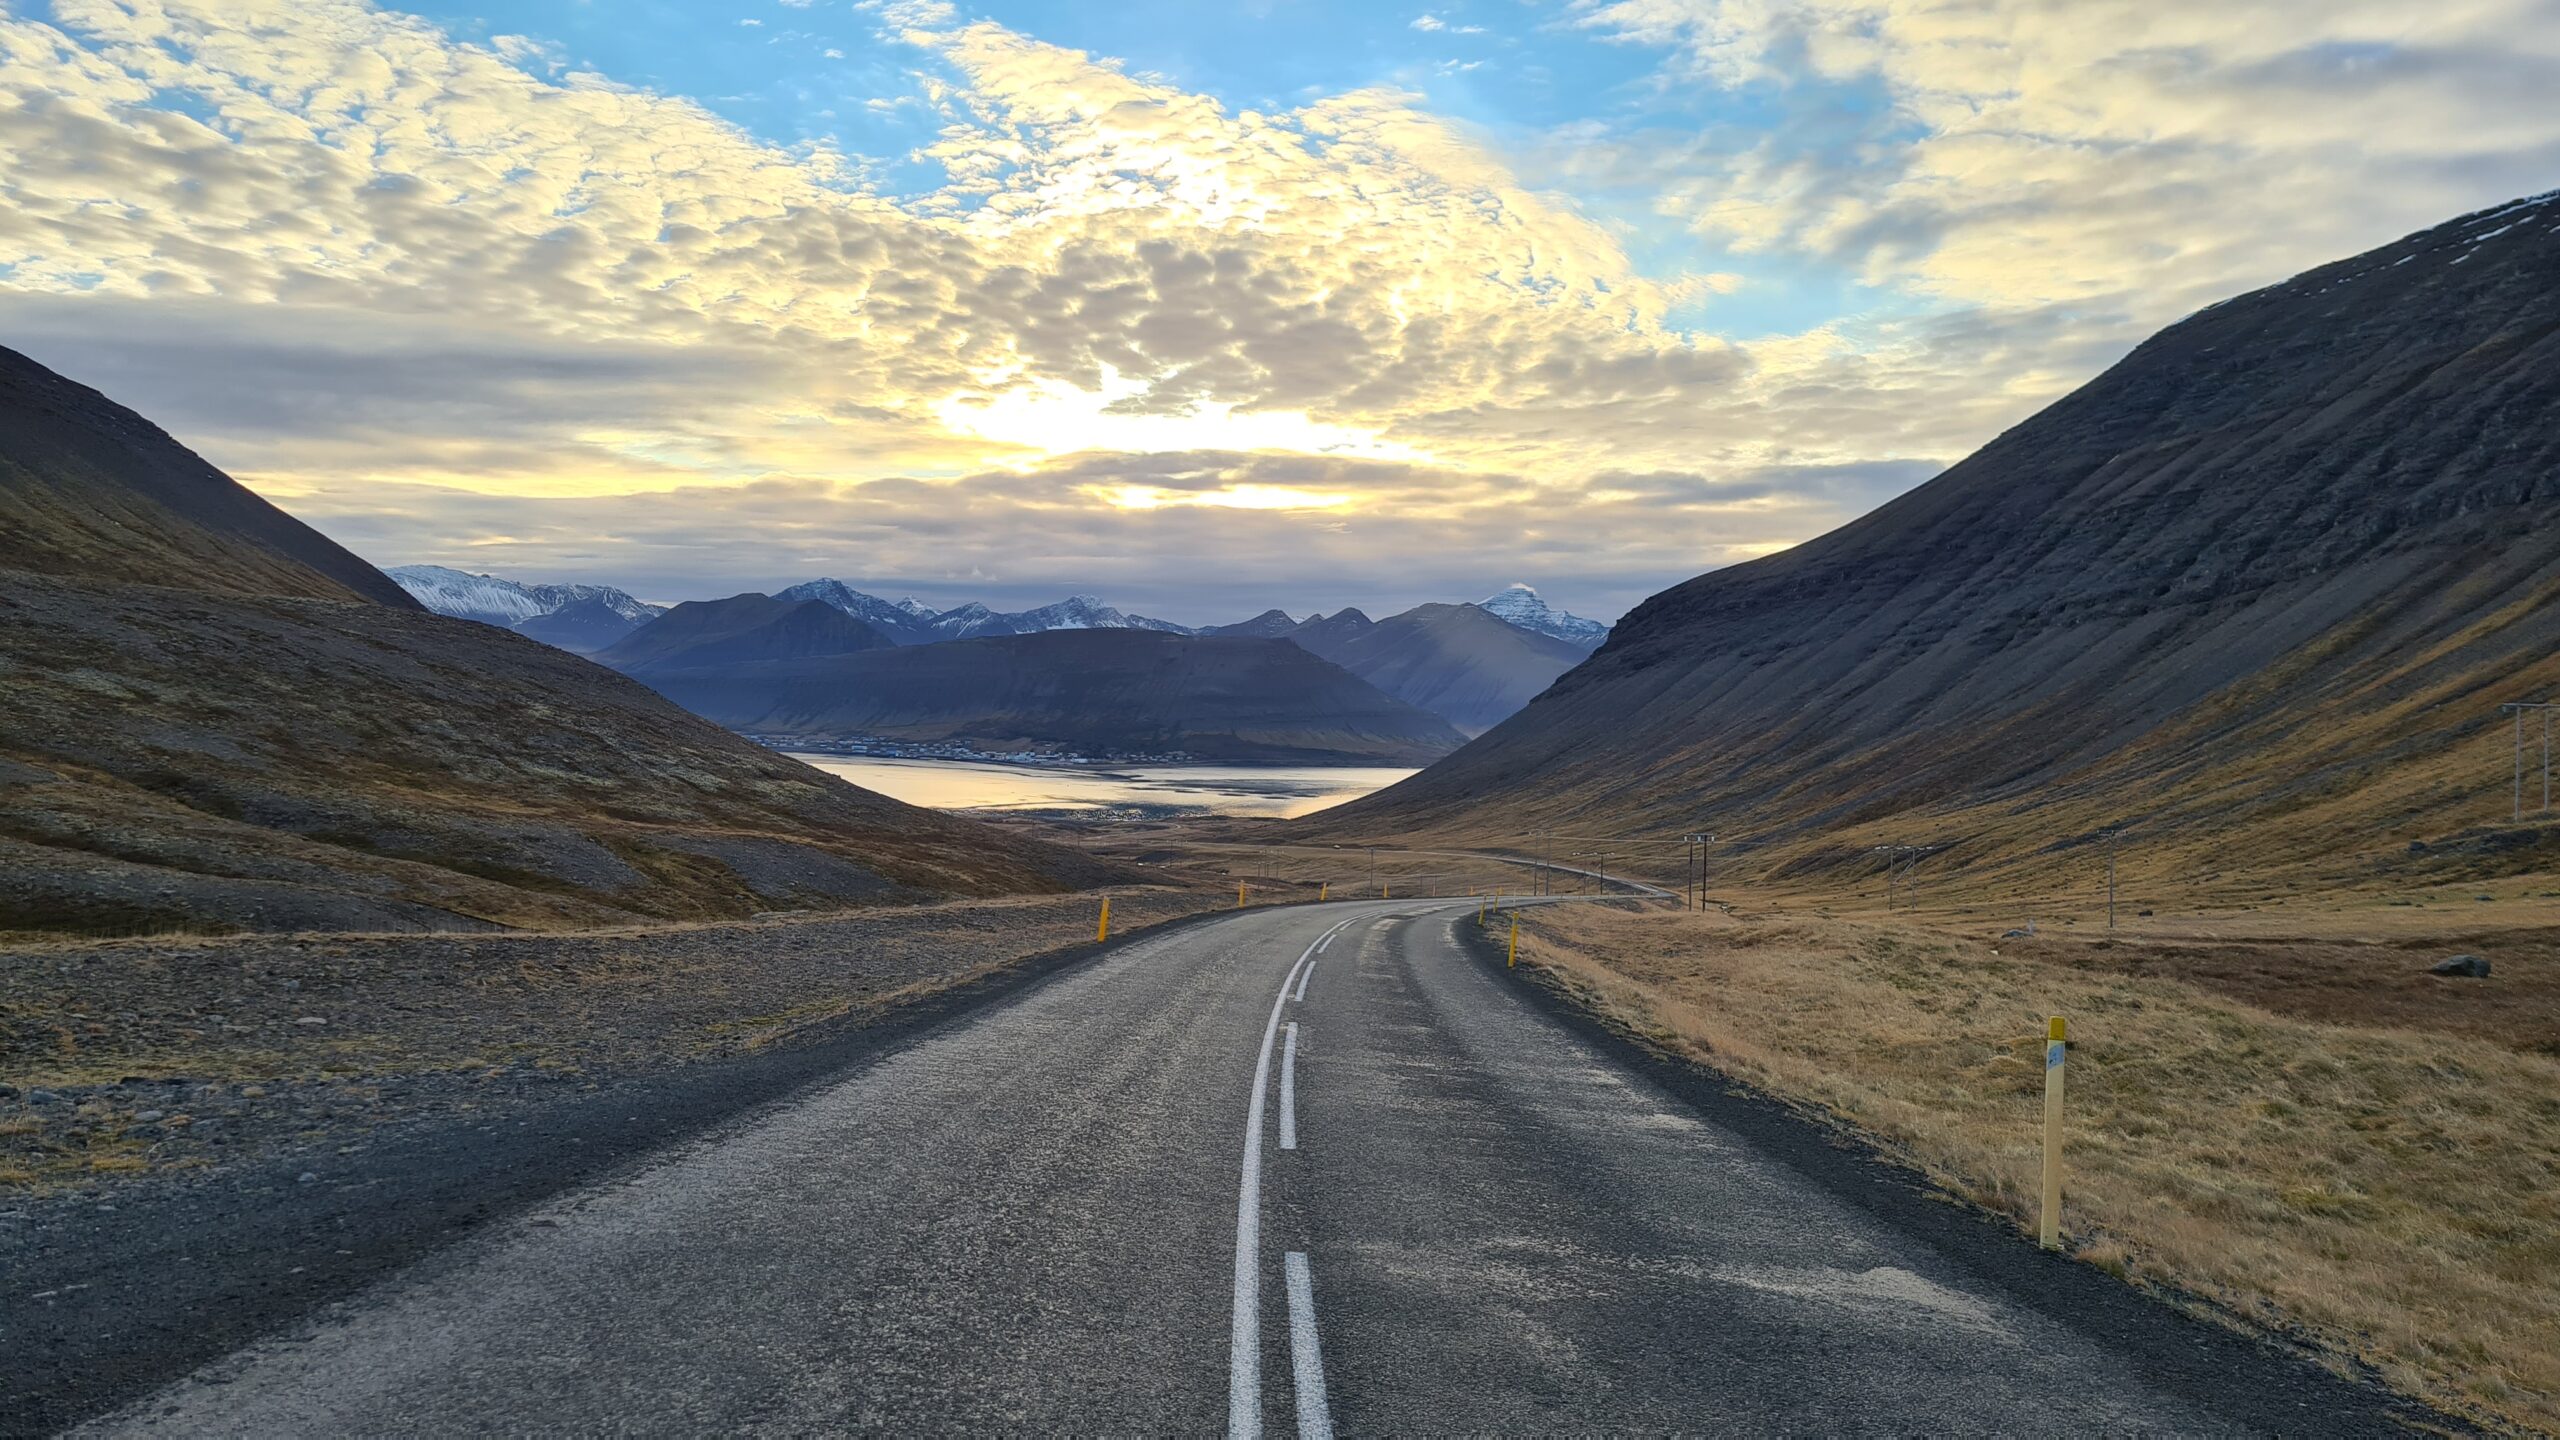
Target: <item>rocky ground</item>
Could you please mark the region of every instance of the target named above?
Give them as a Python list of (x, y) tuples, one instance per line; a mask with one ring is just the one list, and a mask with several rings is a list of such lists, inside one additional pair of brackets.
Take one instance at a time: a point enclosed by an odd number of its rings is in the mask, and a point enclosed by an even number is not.
[[(558, 1092), (593, 1090), (633, 1074), (752, 1053), (863, 1019), (1006, 964), (1092, 940), (1099, 895), (970, 902), (839, 916), (555, 935), (263, 936), (93, 943), (0, 950), (0, 1187), (32, 1203), (107, 1202), (138, 1179), (179, 1180), (248, 1158), (295, 1152), (320, 1165), (384, 1130), (430, 1116), (478, 1113)], [(1115, 894), (1115, 929), (1134, 929), (1233, 901), (1212, 891), (1137, 890)]]

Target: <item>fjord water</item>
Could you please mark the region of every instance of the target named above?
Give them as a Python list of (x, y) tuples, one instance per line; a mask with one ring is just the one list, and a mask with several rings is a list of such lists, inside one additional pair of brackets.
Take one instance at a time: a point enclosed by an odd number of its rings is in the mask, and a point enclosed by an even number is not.
[(1164, 812), (1291, 818), (1355, 799), (1412, 775), (1413, 769), (1391, 767), (1140, 765), (1075, 768), (798, 753), (793, 757), (864, 788), (909, 803), (936, 809), (1093, 810), (1143, 809)]

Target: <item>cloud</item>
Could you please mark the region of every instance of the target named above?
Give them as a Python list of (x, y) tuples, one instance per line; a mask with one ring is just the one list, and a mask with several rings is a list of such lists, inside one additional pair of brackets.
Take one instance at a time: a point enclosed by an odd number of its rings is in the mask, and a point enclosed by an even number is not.
[(1576, 21), (1596, 34), (1666, 50), (1665, 81), (1750, 91), (1868, 119), (1848, 140), (1806, 124), (1784, 127), (1667, 185), (1661, 208), (1741, 250), (1822, 254), (1854, 266), (1867, 282), (1961, 304), (2116, 306), (2145, 329), (2227, 295), (2424, 227), (2495, 198), (2543, 189), (2560, 166), (2560, 111), (2548, 98), (2560, 61), (2560, 9), (2545, 0), (2475, 0), (2414, 8), (2397, 0), (2087, 0), (2062, 7), (2036, 0), (1576, 0)]
[[(1174, 595), (1377, 596), (1538, 575), (1563, 602), (1605, 611), (1657, 584), (1815, 534), (1949, 461), (2104, 365), (2157, 322), (2223, 294), (2512, 191), (2560, 145), (2560, 118), (2529, 89), (2550, 68), (2555, 24), (2525, 0), (2455, 0), (2413, 20), (2375, 0), (2261, 7), (2099, 0), (2058, 13), (2022, 0), (1586, 0), (1573, 13), (1587, 35), (1653, 49), (1666, 87), (1748, 92), (1776, 121), (1665, 136), (1593, 120), (1524, 155), (1396, 88), (1318, 95), (1289, 110), (1245, 109), (923, 0), (864, 3), (906, 79), (846, 107), (931, 117), (914, 155), (879, 158), (759, 139), (692, 101), (619, 83), (523, 36), (476, 43), (360, 0), (54, 0), (50, 22), (0, 9), (0, 325), (9, 341), (113, 392), (384, 562), (418, 559), (725, 593), (816, 565), (930, 591), (936, 574), (991, 574), (1024, 597), (1079, 585), (1193, 615)], [(1879, 298), (1784, 335), (1719, 333), (1755, 254), (1845, 266)], [(1630, 251), (1630, 230), (1572, 195), (1626, 186), (1724, 254), (1693, 271)]]

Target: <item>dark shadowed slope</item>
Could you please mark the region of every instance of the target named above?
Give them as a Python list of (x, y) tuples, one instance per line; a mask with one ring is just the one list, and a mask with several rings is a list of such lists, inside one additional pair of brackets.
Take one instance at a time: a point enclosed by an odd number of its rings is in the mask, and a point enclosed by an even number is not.
[(715, 601), (685, 602), (597, 654), (598, 661), (631, 674), (761, 661), (808, 658), (890, 646), (895, 642), (870, 624), (816, 598), (794, 601), (750, 593)]
[[(1566, 671), (1582, 661), (1589, 652), (1567, 641), (1524, 630), (1472, 605), (1427, 604), (1373, 624), (1315, 620), (1289, 638), (1396, 697), (1446, 718), (1467, 734), (1478, 733), (1512, 715)], [(1356, 610), (1342, 615), (1362, 618)]]
[(1876, 841), (1949, 842), (1951, 865), (2038, 868), (2103, 825), (2132, 824), (2148, 855), (2176, 854), (2189, 873), (2293, 863), (2352, 878), (2405, 852), (2407, 841), (2506, 819), (2504, 701), (2550, 696), (2560, 665), (2560, 197), (2542, 197), (2455, 222), (2196, 314), (1935, 480), (1829, 536), (1665, 591), (1627, 617), (1600, 652), (1518, 716), (1426, 774), (1318, 820), (1330, 831), (1514, 834), (1539, 825), (1670, 831), (1703, 823), (1750, 838), (1771, 865), (1857, 859)]
[(574, 601), (557, 610), (525, 619), (509, 627), (522, 634), (571, 653), (591, 654), (609, 647), (646, 622), (634, 621), (601, 597), (590, 597)]
[(1394, 699), (1287, 641), (1096, 629), (1066, 630), (681, 672), (652, 670), (647, 679), (673, 699), (725, 724), (763, 734), (962, 742), (993, 750), (1037, 748), (1093, 753), (1185, 753), (1204, 759), (1292, 762), (1424, 763), (1455, 748), (1462, 738), (1441, 719)]
[[(427, 614), (385, 578), (257, 500), (134, 415), (66, 382), (17, 373), (0, 401), (0, 510), (11, 526), (0, 564), (0, 933), (577, 925), (1061, 887), (1102, 873), (1082, 857), (865, 793), (687, 715), (636, 682), (503, 629)], [(302, 564), (293, 549), (311, 550), (330, 573)]]
[(0, 347), (0, 566), (96, 581), (131, 581), (219, 592), (364, 599), (405, 609), (418, 608), (402, 589), (372, 566), (233, 481), (142, 417), (16, 352)]

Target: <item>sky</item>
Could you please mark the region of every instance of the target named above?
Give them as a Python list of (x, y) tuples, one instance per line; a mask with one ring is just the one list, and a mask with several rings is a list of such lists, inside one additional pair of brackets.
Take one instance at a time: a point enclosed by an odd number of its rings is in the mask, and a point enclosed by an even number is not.
[(435, 563), (526, 580), (607, 582), (667, 602), (835, 576), (877, 593), (1018, 607), (1081, 592), (1177, 621), (1470, 599), (1525, 581), (1562, 607), (1607, 620), (1666, 585), (1804, 541), (1908, 490), (2202, 305), (2560, 181), (2560, 0), (1250, 0), (1237, 4), (999, 0), (0, 0), (0, 341), (104, 390), (377, 564)]

